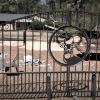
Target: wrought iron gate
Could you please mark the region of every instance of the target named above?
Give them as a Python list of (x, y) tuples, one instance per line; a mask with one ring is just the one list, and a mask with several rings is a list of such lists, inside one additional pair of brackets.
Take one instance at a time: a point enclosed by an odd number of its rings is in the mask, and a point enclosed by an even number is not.
[[(11, 16), (18, 16), (16, 15), (9, 15), (12, 17), (11, 20), (5, 21), (1, 21), (0, 26), (0, 39), (1, 37), (0, 46), (0, 98), (5, 99), (23, 99), (40, 98), (44, 98), (67, 97), (71, 97), (75, 95), (82, 97), (99, 97), (100, 95), (100, 70), (99, 66), (100, 62), (100, 59), (99, 54), (100, 56), (99, 43), (100, 39), (99, 26), (100, 15), (99, 14), (83, 12), (66, 11), (64, 12), (61, 11), (57, 12), (49, 12), (30, 15), (24, 15), (24, 17), (16, 18)], [(72, 25), (77, 27), (83, 30), (86, 30), (91, 44), (90, 46), (90, 50), (86, 58), (78, 64), (70, 66), (66, 66), (60, 65), (54, 61), (50, 55), (48, 51), (49, 42), (49, 38), (56, 28), (61, 26), (63, 25)], [(60, 55), (61, 51), (55, 47), (53, 51), (58, 58), (60, 58)], [(54, 25), (53, 19), (57, 20)], [(79, 55), (80, 59), (83, 55)]]

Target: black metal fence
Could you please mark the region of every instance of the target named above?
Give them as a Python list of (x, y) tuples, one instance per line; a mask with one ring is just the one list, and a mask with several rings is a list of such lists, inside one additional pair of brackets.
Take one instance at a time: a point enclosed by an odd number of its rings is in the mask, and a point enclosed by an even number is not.
[[(53, 12), (41, 13), (27, 16), (9, 21), (10, 22), (1, 23), (0, 29), (0, 39), (1, 37), (0, 46), (0, 53), (1, 51), (0, 58), (0, 98), (4, 99), (24, 99), (39, 98), (43, 98), (68, 97), (72, 97), (76, 95), (80, 97), (99, 97), (100, 95), (100, 70), (99, 66), (100, 60), (99, 54), (100, 56), (99, 43), (99, 21), (100, 15), (98, 14), (93, 13), (81, 12), (75, 11), (77, 12), (69, 11), (59, 11), (57, 12)], [(49, 39), (52, 33), (54, 32), (55, 28), (62, 26), (63, 25), (72, 25), (78, 27), (83, 30), (86, 30), (91, 33), (88, 34), (89, 37), (90, 42), (91, 40), (90, 50), (87, 56), (84, 60), (77, 64), (72, 66), (64, 66), (60, 65), (53, 60), (48, 51)], [(58, 48), (54, 47), (53, 51), (56, 55), (59, 59), (61, 51)], [(58, 22), (52, 22), (53, 20), (54, 19)]]

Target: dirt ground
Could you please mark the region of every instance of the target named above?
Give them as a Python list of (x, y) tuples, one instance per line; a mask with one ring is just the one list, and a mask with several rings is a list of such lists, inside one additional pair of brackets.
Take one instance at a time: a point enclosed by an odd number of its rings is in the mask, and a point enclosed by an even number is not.
[[(34, 32), (28, 31), (27, 34), (26, 41), (27, 39), (26, 45), (23, 45), (23, 31), (19, 31), (19, 32), (14, 31), (10, 34), (9, 32), (4, 32), (4, 39), (3, 43), (1, 40), (0, 46), (0, 50), (1, 52), (3, 51), (6, 55), (6, 60), (9, 64), (10, 60), (13, 61), (13, 60), (16, 56), (18, 54), (19, 63), (22, 63), (20, 64), (19, 65), (19, 70), (25, 70), (25, 64), (26, 63), (22, 64), (24, 61), (24, 56), (31, 55), (31, 56), (33, 55), (32, 59), (38, 59), (45, 62), (45, 63), (42, 64), (37, 66), (33, 65), (31, 65), (27, 64), (28, 67), (26, 68), (28, 72), (31, 71), (29, 72), (33, 71), (31, 69), (33, 68), (35, 72), (38, 71), (66, 71), (66, 67), (64, 66), (62, 66), (56, 63), (51, 57), (48, 51), (48, 43), (50, 36), (52, 33), (53, 32), (40, 31), (42, 32), (38, 31)], [(100, 62), (100, 61), (98, 61), (92, 60), (94, 61), (88, 60), (90, 61), (84, 61), (79, 63), (74, 66), (71, 66), (70, 69), (72, 71), (76, 70), (77, 71), (96, 71), (96, 70), (100, 71), (100, 66), (99, 68)], [(52, 50), (59, 61), (63, 58), (61, 58), (62, 54), (62, 49), (60, 49), (55, 43)], [(99, 48), (98, 51), (96, 50), (96, 46), (94, 51), (94, 49), (92, 49), (92, 53), (93, 52), (99, 52)], [(12, 41), (9, 41), (10, 35)], [(1, 35), (0, 35), (2, 39), (2, 35), (0, 32)], [(15, 41), (18, 39), (19, 39), (19, 41)], [(75, 53), (78, 51), (74, 51)], [(13, 40), (14, 38), (14, 42)], [(96, 40), (95, 42), (97, 42)], [(97, 46), (99, 47), (99, 45)]]

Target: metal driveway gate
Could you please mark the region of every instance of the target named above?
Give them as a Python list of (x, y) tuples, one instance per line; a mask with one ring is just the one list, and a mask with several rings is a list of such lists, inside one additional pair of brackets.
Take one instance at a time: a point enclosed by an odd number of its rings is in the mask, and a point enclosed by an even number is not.
[[(42, 13), (30, 15), (25, 15), (21, 14), (17, 15), (13, 14), (8, 14), (0, 15), (1, 20), (0, 23), (0, 78), (0, 98), (5, 99), (19, 99), (44, 98), (67, 97), (72, 97), (75, 95), (81, 97), (99, 97), (100, 95), (100, 67), (99, 69), (100, 61), (100, 48), (99, 44), (100, 40), (99, 25), (100, 15), (98, 14), (83, 12), (65, 11), (60, 11), (56, 12), (52, 12)], [(60, 48), (54, 43), (59, 36), (61, 38), (58, 42), (62, 40), (62, 39), (59, 34), (59, 33), (66, 34), (61, 31), (64, 29), (60, 29), (54, 37), (52, 35), (51, 47), (50, 44), (50, 38), (53, 32), (63, 25), (66, 25), (72, 27), (72, 26), (76, 27), (83, 32), (87, 34), (88, 38), (88, 43), (89, 49), (85, 58), (81, 60), (85, 52), (81, 53), (76, 54), (80, 61), (78, 64), (78, 62), (70, 66), (70, 63), (68, 66), (66, 62), (65, 61), (65, 65), (59, 63), (61, 60), (62, 56), (61, 57), (62, 52)], [(66, 52), (68, 53), (72, 50), (69, 50), (71, 45), (69, 45), (64, 42), (65, 46), (64, 45), (60, 43), (60, 47), (70, 51)], [(56, 56), (53, 58), (49, 51), (51, 51), (48, 49), (51, 49), (52, 54)], [(68, 29), (71, 33), (73, 28), (72, 29)], [(71, 62), (74, 62), (75, 59), (72, 59)], [(59, 59), (58, 63), (55, 61), (58, 61)], [(83, 44), (80, 45), (83, 46)]]

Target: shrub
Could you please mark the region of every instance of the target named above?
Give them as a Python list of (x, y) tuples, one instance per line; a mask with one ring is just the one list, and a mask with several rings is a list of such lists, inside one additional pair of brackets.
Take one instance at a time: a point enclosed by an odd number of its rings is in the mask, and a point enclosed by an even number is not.
[(44, 22), (42, 22), (35, 20), (37, 21), (33, 21), (30, 26), (31, 29), (38, 30), (42, 30), (44, 26)]
[[(30, 28), (36, 30), (44, 30), (42, 29), (48, 30), (46, 29), (51, 30), (53, 30), (44, 26), (46, 25), (54, 27), (53, 22), (49, 21), (39, 22), (41, 21), (36, 20), (34, 21), (30, 24)], [(56, 28), (62, 25), (58, 23), (55, 25)]]

